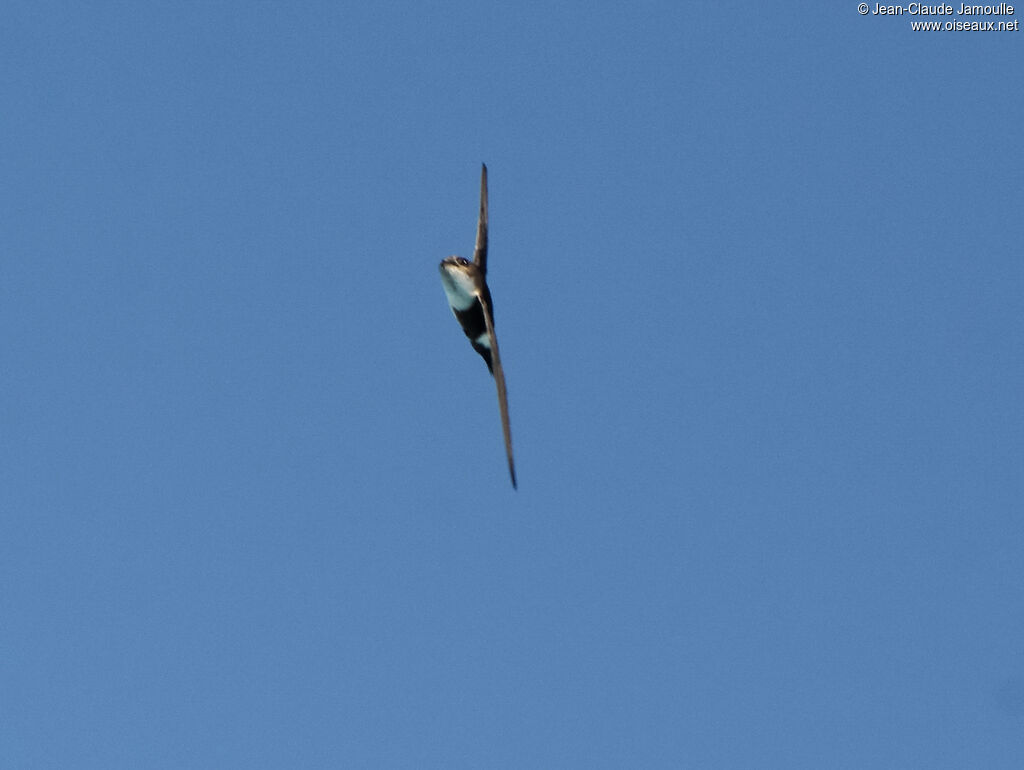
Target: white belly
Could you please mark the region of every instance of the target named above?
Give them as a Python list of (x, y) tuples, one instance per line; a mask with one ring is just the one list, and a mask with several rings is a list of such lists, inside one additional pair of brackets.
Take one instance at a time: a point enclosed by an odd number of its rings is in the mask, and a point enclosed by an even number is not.
[(455, 310), (462, 311), (467, 309), (475, 303), (477, 296), (477, 292), (474, 279), (463, 271), (454, 269), (445, 269), (442, 273), (442, 282), (444, 290), (450, 305)]

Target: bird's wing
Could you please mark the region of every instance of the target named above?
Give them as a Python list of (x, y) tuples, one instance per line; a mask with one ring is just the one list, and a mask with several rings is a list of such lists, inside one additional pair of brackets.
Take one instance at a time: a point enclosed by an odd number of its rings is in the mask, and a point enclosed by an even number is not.
[(491, 309), (484, 296), (479, 297), (483, 309), (490, 347), (492, 362), (492, 372), (496, 385), (501, 420), (510, 475), (513, 487), (517, 489), (517, 483), (513, 455), (507, 399), (506, 385), (495, 333)]
[(486, 273), (486, 266), (488, 247), (488, 201), (487, 178), (487, 165), (482, 164), (480, 208), (474, 257), (474, 261), (479, 267), (482, 273)]

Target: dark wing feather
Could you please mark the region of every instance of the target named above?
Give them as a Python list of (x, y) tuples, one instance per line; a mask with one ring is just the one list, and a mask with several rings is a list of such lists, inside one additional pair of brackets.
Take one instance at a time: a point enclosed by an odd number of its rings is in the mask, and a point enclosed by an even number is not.
[(490, 345), (492, 374), (496, 383), (500, 414), (510, 475), (513, 487), (517, 489), (517, 483), (513, 455), (507, 399), (506, 384), (494, 329), (493, 318), (489, 302), (485, 301), (484, 296), (479, 297), (483, 310)]
[(487, 166), (482, 163), (480, 208), (475, 248), (474, 261), (480, 269), (481, 273), (486, 273), (486, 267), (488, 247), (488, 201), (487, 178)]

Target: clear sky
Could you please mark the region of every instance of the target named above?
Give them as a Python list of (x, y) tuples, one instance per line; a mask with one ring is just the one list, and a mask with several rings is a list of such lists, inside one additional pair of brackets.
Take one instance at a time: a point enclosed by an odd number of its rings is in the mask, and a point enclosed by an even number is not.
[[(0, 30), (0, 760), (2, 768), (596, 768), (600, 767), (1017, 768), (1024, 766), (1024, 95), (1024, 32), (913, 32), (913, 16), (860, 15), (850, 3), (103, 3), (7, 2)], [(472, 255), (481, 161), (490, 168), (491, 286), (508, 387), (520, 490), (509, 485), (493, 383), (448, 310), (436, 265), (447, 254)]]

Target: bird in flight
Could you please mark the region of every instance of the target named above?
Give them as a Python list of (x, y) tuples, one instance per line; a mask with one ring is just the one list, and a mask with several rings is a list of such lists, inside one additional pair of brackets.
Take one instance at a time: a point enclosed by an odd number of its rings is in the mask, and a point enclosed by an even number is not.
[(513, 487), (517, 489), (510, 430), (506, 386), (494, 328), (493, 305), (486, 280), (488, 241), (488, 212), (487, 167), (482, 165), (480, 208), (473, 262), (459, 256), (450, 256), (442, 260), (439, 266), (443, 287), (452, 311), (475, 350), (482, 356), (496, 383), (500, 414), (510, 475)]

